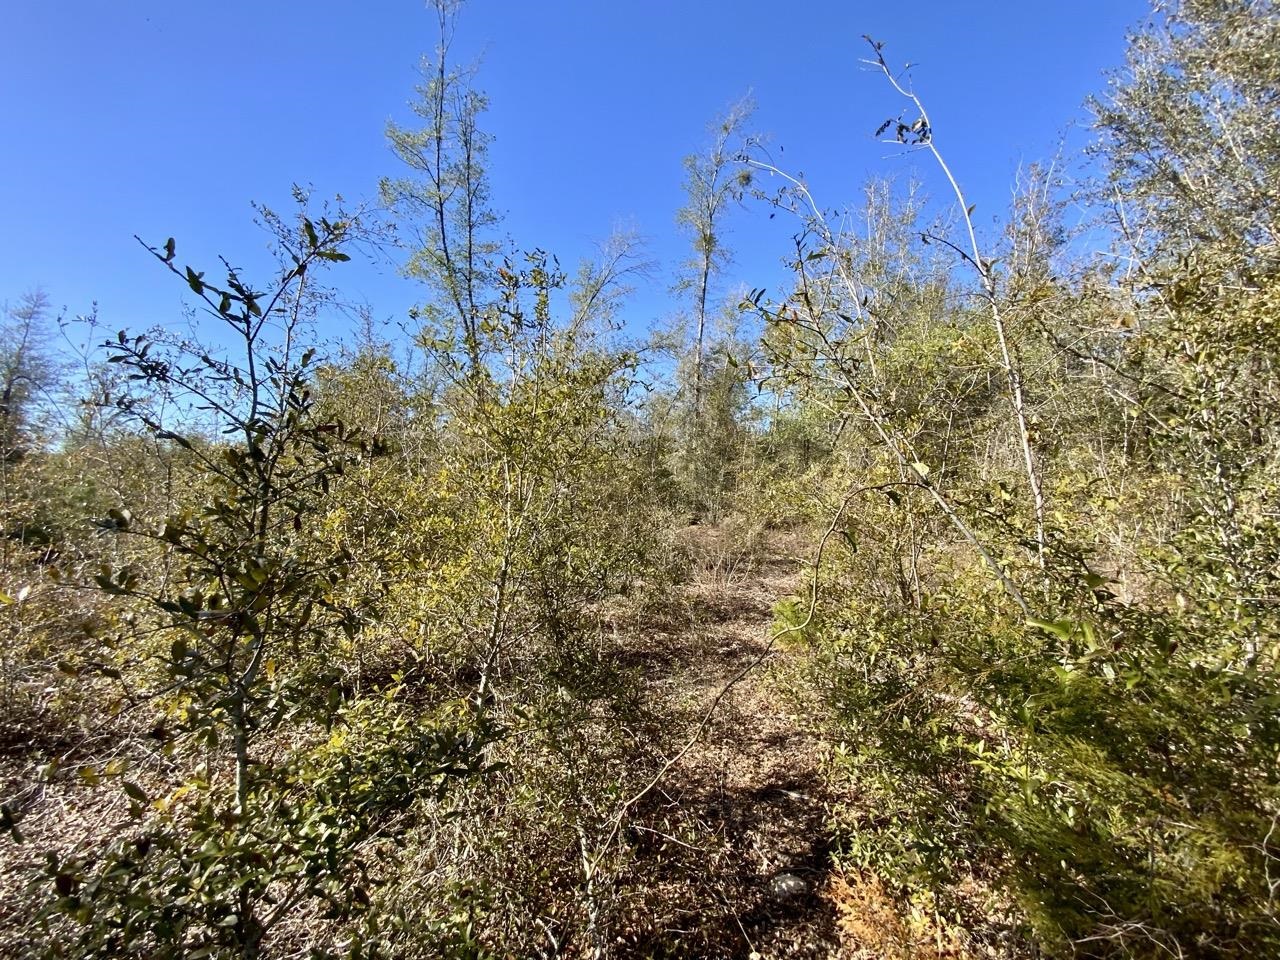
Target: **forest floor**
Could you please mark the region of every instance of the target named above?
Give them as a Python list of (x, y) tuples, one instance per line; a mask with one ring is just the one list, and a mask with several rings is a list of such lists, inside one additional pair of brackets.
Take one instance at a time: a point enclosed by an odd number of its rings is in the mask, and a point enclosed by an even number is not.
[[(857, 957), (853, 945), (843, 945), (829, 871), (824, 788), (815, 739), (776, 682), (788, 660), (804, 654), (770, 641), (774, 604), (803, 590), (800, 556), (788, 542), (777, 539), (749, 552), (736, 551), (731, 530), (697, 526), (681, 533), (682, 545), (694, 559), (695, 576), (684, 588), (679, 617), (652, 626), (637, 637), (635, 655), (656, 710), (670, 718), (670, 729), (685, 730), (684, 740), (664, 746), (675, 757), (728, 683), (752, 663), (757, 664), (726, 692), (696, 743), (663, 776), (637, 809), (637, 822), (683, 823), (707, 845), (705, 857), (686, 857), (671, 880), (671, 892), (695, 896), (667, 916), (662, 938), (692, 951), (684, 955), (752, 958)], [(670, 842), (651, 845), (657, 879), (670, 872)]]

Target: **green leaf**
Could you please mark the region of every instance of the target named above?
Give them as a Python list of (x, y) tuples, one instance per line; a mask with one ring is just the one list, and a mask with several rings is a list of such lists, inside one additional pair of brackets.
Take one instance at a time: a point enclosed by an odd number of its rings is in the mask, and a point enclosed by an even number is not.
[(1069, 639), (1074, 629), (1075, 625), (1073, 621), (1065, 619), (1057, 620), (1045, 620), (1033, 617), (1026, 620), (1027, 624), (1045, 631), (1064, 640)]
[(136, 802), (143, 804), (147, 803), (147, 796), (140, 786), (135, 783), (126, 780), (122, 785), (126, 795)]
[(94, 582), (105, 592), (111, 595), (124, 595), (126, 591), (119, 586), (108, 574), (99, 574), (94, 577)]
[(1093, 626), (1087, 621), (1082, 621), (1079, 626), (1083, 634), (1086, 645), (1090, 650), (1096, 650), (1099, 646)]

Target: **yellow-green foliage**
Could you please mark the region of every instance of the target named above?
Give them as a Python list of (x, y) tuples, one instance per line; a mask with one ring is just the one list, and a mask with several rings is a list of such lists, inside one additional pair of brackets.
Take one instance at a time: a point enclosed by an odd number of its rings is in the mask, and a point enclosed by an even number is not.
[[(1098, 274), (1048, 282), (1045, 264), (1017, 258), (1028, 233), (1053, 231), (1024, 219), (1015, 228), (1009, 268), (980, 267), (982, 309), (943, 296), (933, 311), (900, 318), (872, 298), (862, 305), (867, 322), (854, 327), (839, 284), (806, 275), (795, 296), (771, 313), (777, 362), (804, 403), (836, 413), (846, 424), (820, 493), (829, 518), (843, 502), (822, 572), (817, 611), (802, 633), (814, 656), (808, 682), (827, 706), (830, 775), (847, 799), (832, 810), (842, 860), (933, 900), (972, 931), (981, 931), (992, 905), (976, 888), (1006, 899), (1037, 946), (1050, 952), (1116, 955), (1265, 955), (1280, 949), (1273, 881), (1277, 856), (1280, 608), (1274, 603), (1280, 540), (1273, 504), (1280, 491), (1274, 418), (1280, 346), (1275, 259), (1261, 232), (1227, 236), (1199, 251), (1183, 251), (1179, 235), (1149, 250), (1143, 288), (1126, 287)], [(1023, 391), (1015, 396), (997, 345), (1000, 323)], [(852, 240), (847, 251), (801, 261), (862, 263), (866, 253)], [(1041, 542), (1029, 469), (1045, 490)], [(1163, 197), (1150, 223), (1166, 223), (1181, 200)], [(807, 604), (780, 607), (781, 624), (802, 623)], [(937, 278), (917, 266), (919, 288), (937, 290)], [(1212, 20), (1216, 15), (1196, 5), (1183, 14)], [(904, 255), (900, 281), (919, 262)]]

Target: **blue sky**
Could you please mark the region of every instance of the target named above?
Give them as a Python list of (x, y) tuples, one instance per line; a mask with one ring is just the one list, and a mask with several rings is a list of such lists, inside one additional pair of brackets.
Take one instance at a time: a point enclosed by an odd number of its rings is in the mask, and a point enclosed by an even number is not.
[[(481, 60), (477, 84), (493, 101), (484, 125), (495, 138), (491, 156), (494, 205), (505, 214), (504, 230), (520, 247), (543, 247), (571, 266), (621, 221), (645, 234), (662, 273), (634, 302), (629, 320), (636, 329), (674, 309), (665, 291), (686, 248), (673, 223), (681, 198), (681, 157), (698, 148), (713, 117), (750, 89), (758, 105), (755, 125), (831, 207), (853, 200), (869, 175), (921, 174), (934, 197), (946, 197), (923, 157), (897, 157), (870, 134), (898, 105), (881, 81), (859, 65), (865, 32), (883, 40), (890, 60), (915, 62), (914, 81), (934, 119), (936, 137), (985, 222), (1004, 209), (1018, 164), (1051, 156), (1089, 93), (1102, 89), (1102, 71), (1122, 62), (1125, 31), (1148, 14), (1144, 0), (878, 2), (837, 0), (783, 3), (752, 0), (472, 1), (462, 13), (456, 53)], [(8, 227), (0, 236), (0, 302), (39, 286), (74, 315), (95, 301), (110, 328), (171, 324), (181, 316), (182, 290), (131, 239), (177, 237), (180, 261), (208, 268), (219, 253), (251, 268), (262, 261), (266, 235), (253, 226), (250, 200), (285, 209), (293, 182), (356, 200), (374, 197), (379, 176), (399, 173), (383, 137), (388, 119), (406, 120), (420, 56), (434, 46), (432, 19), (418, 0), (275, 2), (271, 0), (124, 0), (9, 0), (0, 37), (0, 202)], [(789, 226), (749, 211), (734, 216), (729, 284), (776, 285)], [(420, 294), (386, 265), (352, 264), (332, 276), (345, 293), (383, 318), (399, 318)]]

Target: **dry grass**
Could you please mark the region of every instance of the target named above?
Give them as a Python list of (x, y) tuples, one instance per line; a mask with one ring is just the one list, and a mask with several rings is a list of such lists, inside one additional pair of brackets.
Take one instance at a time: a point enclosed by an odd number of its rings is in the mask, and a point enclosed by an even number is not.
[(843, 945), (853, 956), (889, 960), (964, 960), (977, 956), (969, 946), (966, 932), (943, 921), (936, 913), (917, 907), (904, 906), (898, 898), (892, 897), (881, 881), (872, 875), (837, 873), (831, 875), (824, 893), (836, 909)]

